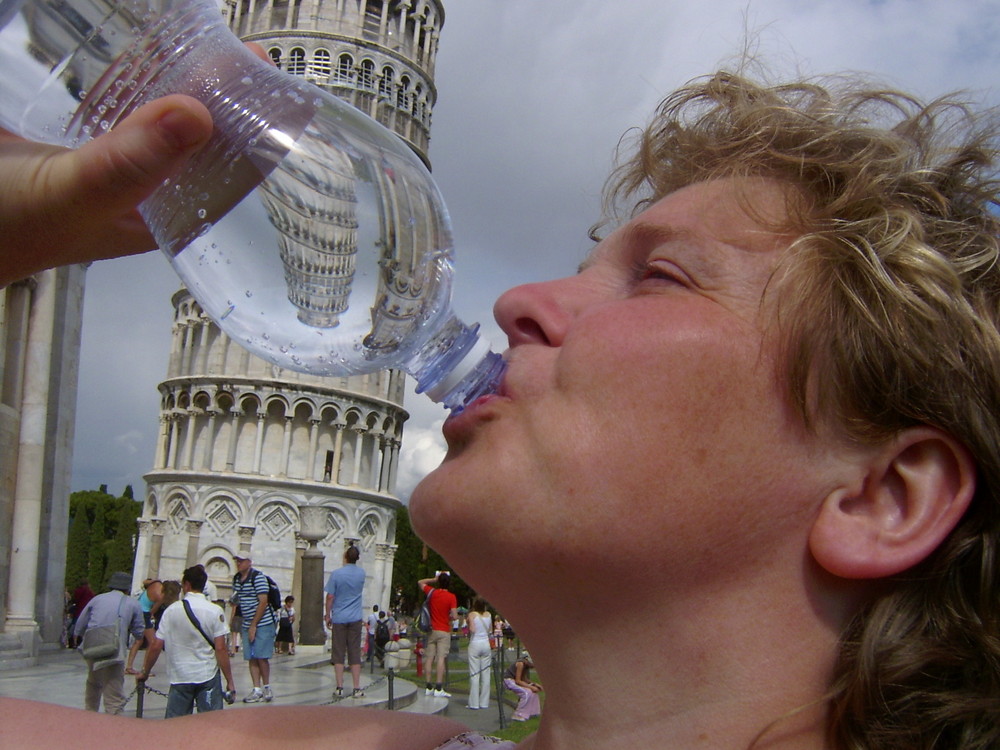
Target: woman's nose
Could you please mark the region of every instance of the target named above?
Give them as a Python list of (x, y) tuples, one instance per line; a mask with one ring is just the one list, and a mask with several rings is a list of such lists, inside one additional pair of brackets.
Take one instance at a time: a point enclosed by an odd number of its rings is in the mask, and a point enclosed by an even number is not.
[(560, 346), (574, 314), (573, 296), (570, 288), (577, 276), (565, 279), (521, 285), (513, 288), (501, 295), (494, 306), (494, 317), (507, 335), (510, 347), (524, 344), (539, 344), (547, 346)]

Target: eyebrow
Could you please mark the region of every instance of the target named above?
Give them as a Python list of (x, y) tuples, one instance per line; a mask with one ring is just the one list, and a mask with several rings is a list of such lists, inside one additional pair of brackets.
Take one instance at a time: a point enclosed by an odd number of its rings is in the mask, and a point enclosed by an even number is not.
[[(695, 233), (689, 230), (650, 222), (639, 221), (630, 223), (622, 227), (619, 241), (623, 247), (628, 249), (632, 255), (646, 253), (651, 249), (661, 245), (681, 242), (697, 244), (700, 249), (703, 245)], [(577, 272), (583, 272), (597, 261), (593, 250), (578, 267)], [(704, 252), (699, 250), (698, 257), (703, 258)]]

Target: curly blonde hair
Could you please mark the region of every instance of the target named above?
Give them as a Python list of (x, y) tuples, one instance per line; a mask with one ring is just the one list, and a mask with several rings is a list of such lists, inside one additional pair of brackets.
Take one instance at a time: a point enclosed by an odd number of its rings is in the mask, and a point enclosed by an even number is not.
[(797, 234), (772, 278), (782, 373), (791, 399), (807, 425), (834, 424), (855, 441), (875, 445), (910, 425), (931, 424), (959, 439), (974, 455), (978, 469), (976, 496), (961, 523), (926, 561), (894, 578), (884, 593), (859, 612), (842, 636), (836, 677), (830, 690), (829, 736), (837, 748), (899, 750), (1000, 747), (1000, 343), (1000, 232), (997, 167), (1000, 121), (993, 110), (977, 111), (953, 97), (927, 103), (854, 76), (833, 77), (782, 85), (757, 84), (742, 73), (720, 72), (689, 84), (663, 100), (653, 121), (637, 138), (634, 156), (615, 170), (606, 189), (607, 211), (626, 204), (632, 215), (682, 186), (717, 177), (764, 176), (791, 184), (797, 197), (783, 230)]

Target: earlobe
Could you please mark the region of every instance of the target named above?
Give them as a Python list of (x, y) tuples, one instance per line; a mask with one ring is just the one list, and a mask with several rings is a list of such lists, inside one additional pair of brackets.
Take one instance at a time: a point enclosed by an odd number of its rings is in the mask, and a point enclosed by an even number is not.
[(948, 434), (935, 428), (921, 426), (908, 429), (867, 456), (865, 477), (860, 487), (836, 489), (824, 500), (811, 531), (809, 543), (813, 557), (827, 571), (840, 577), (859, 579), (887, 577), (903, 571), (920, 562), (938, 547), (960, 520), (972, 499), (975, 488), (975, 464), (968, 450)]

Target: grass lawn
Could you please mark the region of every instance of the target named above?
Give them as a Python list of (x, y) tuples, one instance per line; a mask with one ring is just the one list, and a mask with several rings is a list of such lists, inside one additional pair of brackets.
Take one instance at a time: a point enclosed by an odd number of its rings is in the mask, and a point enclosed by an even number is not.
[[(540, 717), (535, 717), (524, 722), (510, 721), (508, 709), (508, 725), (505, 729), (493, 731), (493, 735), (505, 740), (519, 742), (537, 730)], [(469, 674), (463, 662), (449, 662), (446, 689), (454, 695), (468, 695), (469, 689)], [(409, 668), (396, 672), (397, 678), (408, 680), (423, 688), (426, 683), (425, 676), (418, 677), (415, 668)], [(511, 694), (505, 690), (504, 704), (511, 710), (517, 705)], [(544, 692), (541, 697), (544, 704)]]

